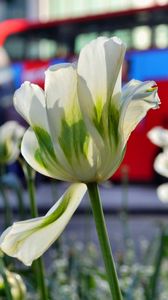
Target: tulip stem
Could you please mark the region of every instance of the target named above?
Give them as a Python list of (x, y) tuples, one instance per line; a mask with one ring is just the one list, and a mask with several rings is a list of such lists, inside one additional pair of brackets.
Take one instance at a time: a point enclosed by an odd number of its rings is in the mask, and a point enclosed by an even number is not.
[(1, 181), (0, 184), (0, 192), (3, 198), (4, 202), (4, 207), (5, 223), (5, 228), (9, 227), (11, 223), (12, 218), (12, 214), (9, 202), (9, 200), (6, 193), (5, 189)]
[(92, 209), (96, 227), (100, 245), (104, 262), (105, 267), (110, 288), (112, 298), (110, 299), (115, 300), (121, 300), (123, 299), (119, 285), (119, 282), (117, 276), (115, 265), (111, 249), (109, 239), (105, 222), (103, 210), (99, 194), (98, 188), (96, 183), (89, 183), (87, 185), (91, 203)]
[[(33, 218), (38, 217), (38, 211), (36, 203), (35, 194), (35, 184), (34, 186), (35, 175), (33, 174), (34, 170), (32, 170), (27, 164), (26, 169), (25, 175), (27, 182), (28, 190), (30, 202), (31, 215)], [(33, 264), (34, 264), (35, 271), (37, 276), (37, 280), (39, 291), (41, 296), (40, 299), (47, 300), (48, 300), (48, 291), (45, 283), (45, 279), (44, 272), (45, 274), (44, 267), (44, 266), (42, 258), (38, 258)]]
[(0, 257), (0, 273), (4, 281), (4, 285), (5, 289), (6, 297), (7, 300), (13, 300), (13, 297), (11, 291), (11, 287), (8, 281), (7, 274), (5, 268), (4, 262), (2, 257)]
[(4, 165), (1, 165), (0, 168), (0, 193), (3, 199), (4, 203), (4, 208), (5, 224), (5, 228), (9, 227), (11, 223), (12, 217), (12, 213), (8, 197), (7, 196), (4, 186), (3, 181), (2, 179), (4, 174), (5, 174), (5, 169)]

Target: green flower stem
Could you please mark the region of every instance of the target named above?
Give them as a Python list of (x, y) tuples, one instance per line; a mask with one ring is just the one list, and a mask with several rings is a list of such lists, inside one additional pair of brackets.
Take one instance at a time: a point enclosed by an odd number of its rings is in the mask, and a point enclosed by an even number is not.
[(107, 279), (108, 279), (111, 292), (111, 299), (114, 300), (123, 300), (122, 296), (116, 271), (109, 240), (103, 212), (101, 201), (99, 195), (98, 188), (96, 183), (89, 183), (87, 185), (91, 203), (92, 209), (96, 227), (100, 245), (103, 257), (107, 275)]
[(148, 295), (147, 299), (152, 300), (156, 300), (158, 298), (157, 291), (158, 283), (161, 267), (162, 262), (164, 255), (164, 241), (165, 233), (163, 229), (162, 230), (159, 243), (159, 248), (157, 252), (154, 264), (154, 272), (150, 282), (148, 294), (146, 295)]
[(9, 227), (11, 225), (12, 215), (11, 208), (9, 202), (9, 200), (7, 196), (6, 192), (4, 188), (4, 186), (0, 181), (0, 192), (2, 197), (4, 201), (4, 207), (5, 223), (5, 228)]
[[(38, 216), (38, 212), (35, 197), (35, 188), (34, 181), (35, 177), (33, 173), (34, 172), (27, 164), (26, 169), (26, 177), (28, 189), (29, 196), (30, 200), (31, 216), (34, 218)], [(48, 293), (47, 288), (45, 282), (44, 270), (44, 266), (42, 258), (38, 258), (33, 264), (37, 275), (37, 279), (39, 291), (41, 296), (40, 299), (47, 300), (48, 300)]]
[(127, 166), (123, 166), (122, 171), (122, 205), (120, 215), (122, 227), (123, 233), (123, 239), (125, 252), (124, 255), (124, 261), (130, 264), (132, 264), (132, 259), (131, 261), (128, 253), (130, 249), (130, 245), (129, 241), (130, 239), (130, 235), (128, 223), (128, 185), (129, 181), (128, 174), (128, 168)]
[(5, 191), (3, 181), (2, 183), (2, 178), (5, 173), (5, 166), (1, 164), (0, 167), (0, 192), (2, 197), (4, 201), (4, 206), (5, 222), (5, 228), (9, 227), (11, 224), (12, 216), (11, 209), (7, 195)]
[(3, 259), (4, 258), (0, 257), (0, 274), (1, 274), (4, 281), (4, 285), (5, 289), (6, 297), (7, 300), (13, 300), (13, 296), (12, 296), (10, 284), (9, 285), (8, 279), (7, 277), (5, 268)]
[(24, 220), (25, 214), (25, 209), (23, 199), (23, 192), (21, 187), (16, 189), (16, 194), (18, 202), (18, 208), (19, 214), (22, 220), (23, 218)]

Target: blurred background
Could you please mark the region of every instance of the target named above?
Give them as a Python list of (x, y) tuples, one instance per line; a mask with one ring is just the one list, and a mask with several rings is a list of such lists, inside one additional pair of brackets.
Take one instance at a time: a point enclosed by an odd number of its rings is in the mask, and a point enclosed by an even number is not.
[[(154, 80), (158, 85), (161, 102), (160, 110), (150, 111), (133, 132), (129, 140), (125, 157), (121, 166), (108, 183), (100, 187), (107, 223), (114, 252), (119, 264), (121, 263), (120, 273), (125, 272), (127, 283), (123, 283), (129, 288), (130, 271), (123, 271), (122, 264), (126, 256), (131, 266), (135, 267), (136, 276), (143, 266), (151, 243), (158, 241), (155, 251), (160, 244), (160, 237), (162, 237), (162, 228), (168, 223), (168, 201), (163, 203), (159, 198), (156, 192), (157, 186), (167, 181), (165, 177), (156, 173), (153, 167), (153, 162), (162, 149), (151, 143), (147, 136), (148, 131), (157, 125), (168, 129), (168, 0), (144, 0), (140, 1), (134, 0), (41, 0), (0, 0), (0, 121), (1, 125), (8, 120), (14, 119), (25, 125), (22, 120), (12, 106), (12, 98), (14, 92), (25, 79), (44, 87), (44, 72), (49, 65), (57, 63), (76, 60), (81, 48), (91, 40), (101, 35), (109, 37), (116, 35), (122, 39), (127, 45), (127, 51), (123, 67), (123, 84), (132, 79), (143, 80)], [(79, 248), (86, 244), (93, 242), (97, 245), (97, 239), (87, 197), (79, 208), (65, 232), (63, 236), (63, 241), (80, 244)], [(37, 201), (40, 214), (45, 213), (50, 206), (63, 192), (67, 186), (65, 183), (55, 183), (37, 174)], [(13, 213), (13, 221), (18, 217), (18, 209), (15, 195), (7, 183), (6, 190), (9, 197)], [(23, 175), (17, 163), (6, 167), (6, 173), (17, 174), (21, 181)], [(138, 287), (142, 291), (142, 295), (138, 290), (136, 299), (146, 299), (142, 290), (145, 285), (143, 279)], [(25, 188), (23, 194), (26, 212), (28, 210), (28, 196)], [(150, 277), (153, 264), (149, 260), (146, 269), (150, 272), (145, 276)], [(168, 292), (156, 299), (168, 300)], [(0, 204), (1, 216), (3, 213), (3, 200)], [(163, 270), (164, 276), (168, 274)]]

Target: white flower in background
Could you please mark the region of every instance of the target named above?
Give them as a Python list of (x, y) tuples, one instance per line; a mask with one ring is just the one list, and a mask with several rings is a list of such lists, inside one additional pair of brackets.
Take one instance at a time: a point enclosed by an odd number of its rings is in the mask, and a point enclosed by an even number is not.
[(150, 139), (152, 143), (158, 146), (163, 148), (168, 147), (168, 129), (164, 129), (164, 128), (160, 126), (155, 126), (157, 127), (152, 128), (148, 133), (147, 135), (149, 139)]
[(164, 151), (157, 155), (157, 157), (155, 159), (154, 164), (154, 168), (156, 172), (163, 176), (168, 177), (168, 150), (164, 150)]
[(69, 200), (65, 200), (66, 206), (58, 203), (64, 203), (64, 196), (51, 210), (47, 215), (41, 218), (16, 223), (5, 231), (0, 240), (0, 247), (4, 252), (21, 260), (26, 264), (30, 265), (32, 261), (40, 256), (60, 234), (80, 202), (86, 190), (86, 184), (90, 182), (101, 182), (111, 177), (122, 161), (129, 136), (137, 125), (151, 108), (157, 108), (160, 102), (158, 97), (156, 84), (152, 81), (142, 82), (133, 79), (121, 90), (121, 73), (123, 60), (125, 52), (125, 46), (120, 39), (115, 37), (110, 39), (104, 37), (100, 37), (85, 46), (80, 53), (77, 64), (63, 64), (52, 66), (47, 70), (45, 80), (45, 91), (36, 85), (26, 82), (15, 92), (14, 103), (16, 109), (30, 125), (23, 138), (21, 146), (21, 152), (25, 159), (34, 169), (43, 174), (57, 179), (76, 183), (67, 191)]
[(25, 129), (15, 121), (9, 121), (0, 126), (0, 164), (9, 164), (14, 162), (18, 157), (20, 153), (20, 146), (21, 138), (22, 138), (25, 131)]
[[(163, 148), (163, 152), (162, 152), (156, 156), (154, 163), (154, 168), (156, 172), (165, 177), (168, 177), (168, 130), (160, 126), (159, 126), (152, 128), (148, 133), (147, 135), (149, 139), (150, 139), (152, 143), (162, 148)], [(159, 185), (156, 191), (157, 191), (157, 195), (160, 200), (165, 203), (168, 203), (168, 183), (166, 183)]]
[[(168, 151), (167, 149), (165, 150), (157, 156), (154, 162), (154, 168), (156, 171), (158, 173), (163, 176), (168, 178)], [(158, 197), (162, 202), (167, 203), (168, 203), (168, 183), (165, 183), (161, 185), (157, 188), (157, 193)]]
[[(165, 146), (163, 152), (159, 153), (155, 159), (154, 164), (154, 168), (156, 172), (163, 176), (168, 178), (168, 150), (165, 142)], [(168, 183), (164, 183), (157, 187), (157, 195), (160, 200), (165, 203), (168, 203)], [(166, 131), (168, 131), (168, 130), (165, 130), (165, 136), (166, 134), (167, 135)], [(166, 141), (166, 136), (165, 137), (165, 141)], [(160, 141), (161, 142), (161, 138)], [(161, 147), (161, 143), (160, 144)], [(163, 146), (163, 143), (162, 144)]]
[[(7, 277), (8, 283), (10, 286), (12, 297), (13, 300), (22, 300), (26, 299), (26, 293), (27, 295), (26, 287), (22, 278), (19, 274), (12, 272), (11, 272), (6, 269), (6, 273), (5, 271)], [(2, 276), (2, 274), (0, 274), (0, 291), (2, 295), (3, 293), (3, 289), (5, 292), (5, 284), (4, 280)]]
[(168, 203), (168, 183), (163, 183), (165, 184), (161, 184), (157, 189), (157, 194), (159, 199), (164, 203)]

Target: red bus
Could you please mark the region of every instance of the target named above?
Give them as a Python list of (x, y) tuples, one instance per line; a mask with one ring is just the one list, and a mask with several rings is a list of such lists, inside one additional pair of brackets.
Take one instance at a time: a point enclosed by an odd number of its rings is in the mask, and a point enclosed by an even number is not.
[[(138, 126), (129, 140), (125, 157), (121, 166), (112, 179), (117, 182), (121, 177), (121, 170), (124, 165), (128, 165), (129, 177), (132, 182), (152, 182), (155, 178), (155, 174), (153, 168), (153, 161), (158, 151), (157, 147), (151, 144), (146, 135), (149, 130), (156, 125), (160, 125), (168, 128), (168, 103), (167, 103), (168, 91), (168, 5), (118, 12), (87, 16), (84, 17), (44, 22), (33, 22), (26, 20), (19, 19), (13, 20), (7, 20), (0, 23), (0, 99), (1, 105), (6, 105), (12, 98), (12, 93), (24, 80), (28, 80), (43, 86), (44, 80), (44, 71), (49, 65), (66, 61), (74, 61), (83, 45), (92, 39), (100, 35), (112, 36), (116, 35), (122, 38), (126, 42), (128, 49), (123, 70), (123, 81), (127, 81), (133, 78), (141, 80), (154, 80), (158, 83), (160, 99), (162, 103), (160, 109), (156, 111), (150, 111), (147, 116)], [(4, 56), (1, 60), (1, 54)]]

